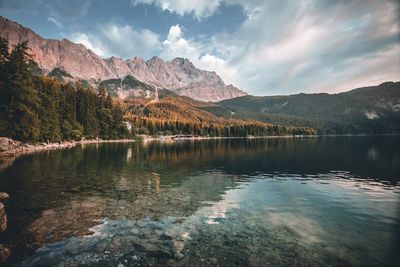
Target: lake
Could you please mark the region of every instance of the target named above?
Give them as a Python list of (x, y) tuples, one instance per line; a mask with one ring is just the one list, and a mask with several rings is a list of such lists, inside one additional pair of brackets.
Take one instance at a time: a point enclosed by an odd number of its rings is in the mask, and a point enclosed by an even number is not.
[(0, 234), (0, 243), (9, 246), (13, 253), (6, 265), (16, 266), (244, 266), (394, 266), (399, 262), (400, 239), (400, 136), (381, 137), (356, 137), (233, 139), (168, 142), (93, 144), (57, 151), (48, 151), (19, 157), (0, 172), (0, 191), (8, 192), (12, 198), (5, 204), (9, 221), (7, 230)]

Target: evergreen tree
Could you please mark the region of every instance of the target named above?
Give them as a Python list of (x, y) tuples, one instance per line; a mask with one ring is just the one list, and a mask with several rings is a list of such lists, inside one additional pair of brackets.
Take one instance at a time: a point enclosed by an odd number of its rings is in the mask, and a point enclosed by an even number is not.
[(40, 133), (40, 122), (37, 113), (39, 102), (38, 94), (34, 87), (33, 78), (29, 56), (26, 51), (27, 49), (26, 43), (22, 43), (15, 46), (10, 55), (8, 60), (5, 64), (8, 74), (5, 80), (5, 90), (9, 90), (10, 98), (8, 103), (6, 103), (7, 107), (4, 113), (6, 122), (8, 126), (5, 132), (6, 136), (13, 137), (19, 140), (28, 141), (35, 141), (39, 139)]
[(102, 139), (111, 139), (113, 136), (113, 130), (112, 132), (113, 124), (112, 105), (112, 101), (110, 96), (106, 94), (105, 89), (101, 88), (98, 95), (99, 99), (98, 100), (98, 110), (97, 114), (99, 122), (100, 130), (99, 134)]
[(40, 108), (38, 113), (41, 123), (41, 132), (40, 137), (42, 141), (50, 141), (57, 142), (61, 140), (60, 117), (59, 107), (60, 97), (60, 84), (53, 79), (44, 77), (36, 79), (36, 87), (39, 91), (40, 103)]
[(6, 110), (11, 98), (10, 90), (7, 90), (6, 83), (9, 77), (8, 78), (9, 73), (6, 65), (9, 59), (8, 42), (6, 39), (0, 37), (0, 97), (0, 136), (7, 136), (6, 129), (7, 131), (7, 124), (8, 120), (6, 118)]
[(89, 89), (85, 89), (79, 86), (77, 93), (78, 97), (77, 108), (77, 117), (78, 121), (83, 127), (83, 136), (90, 138), (97, 138), (99, 135), (100, 127), (97, 115), (98, 107), (98, 98), (94, 92)]

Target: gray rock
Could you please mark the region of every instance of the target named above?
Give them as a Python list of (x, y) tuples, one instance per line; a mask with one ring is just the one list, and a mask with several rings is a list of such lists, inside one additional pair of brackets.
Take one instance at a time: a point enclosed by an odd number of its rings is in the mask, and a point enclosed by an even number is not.
[(178, 260), (182, 260), (184, 257), (185, 256), (181, 253), (177, 253), (173, 256)]
[(218, 264), (218, 260), (214, 257), (210, 258), (209, 259), (210, 263), (214, 265), (217, 265)]
[(0, 263), (3, 262), (4, 262), (8, 259), (11, 254), (11, 250), (7, 247), (1, 244), (0, 245)]

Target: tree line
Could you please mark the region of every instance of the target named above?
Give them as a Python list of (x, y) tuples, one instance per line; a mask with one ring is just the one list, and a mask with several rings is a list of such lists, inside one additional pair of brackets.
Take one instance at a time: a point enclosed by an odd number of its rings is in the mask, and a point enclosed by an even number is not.
[(29, 142), (57, 142), (63, 140), (79, 140), (83, 137), (90, 138), (117, 139), (131, 136), (123, 122), (123, 109), (117, 105), (113, 105), (112, 100), (104, 91), (98, 92), (92, 89), (84, 88), (77, 83), (61, 83), (49, 77), (32, 75), (39, 68), (28, 53), (26, 43), (17, 44), (10, 52), (7, 39), (0, 39), (0, 135), (17, 140)]
[(203, 122), (201, 123), (189, 121), (183, 121), (144, 117), (133, 116), (131, 120), (133, 126), (132, 131), (135, 134), (160, 135), (174, 135), (178, 134), (193, 135), (216, 137), (235, 137), (258, 136), (274, 136), (297, 135), (314, 135), (315, 131), (311, 128), (305, 127), (298, 127), (275, 125), (253, 121), (227, 120), (223, 123)]

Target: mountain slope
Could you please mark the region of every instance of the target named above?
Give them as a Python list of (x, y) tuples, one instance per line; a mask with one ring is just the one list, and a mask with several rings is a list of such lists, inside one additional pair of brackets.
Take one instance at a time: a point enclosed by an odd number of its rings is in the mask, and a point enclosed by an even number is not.
[(156, 79), (154, 75), (147, 66), (145, 61), (140, 57), (133, 57), (135, 58), (126, 60), (126, 63), (131, 70), (134, 76), (141, 80), (143, 82), (159, 87), (164, 87), (164, 86), (161, 82)]
[(197, 69), (187, 58), (176, 58), (169, 62), (165, 62), (157, 57), (153, 57), (145, 63), (154, 74), (157, 80), (158, 80), (167, 88), (179, 95), (185, 96), (204, 101), (220, 101), (220, 100), (243, 96), (248, 94), (231, 85), (226, 85), (220, 77), (214, 72)]
[(141, 82), (131, 75), (124, 76), (126, 77), (105, 80), (100, 82), (98, 86), (98, 90), (103, 89), (109, 93), (112, 97), (116, 97), (124, 99), (127, 98), (133, 98), (137, 97), (142, 98), (154, 98), (156, 89), (152, 86), (148, 84)]
[(400, 82), (388, 82), (377, 86), (356, 89), (351, 91), (337, 94), (301, 94), (286, 96), (271, 96), (262, 97), (248, 96), (222, 101), (211, 107), (205, 107), (205, 109), (217, 115), (235, 118), (249, 118), (266, 122), (287, 125), (306, 125), (314, 128), (321, 134), (375, 133), (396, 133), (400, 132)]
[(315, 130), (308, 127), (279, 126), (252, 120), (232, 119), (227, 119), (213, 114), (203, 109), (205, 107), (212, 106), (213, 104), (194, 100), (188, 97), (180, 96), (168, 90), (160, 90), (160, 101), (155, 101), (150, 99), (140, 98), (126, 99), (120, 104), (124, 107), (127, 119), (133, 122), (134, 127), (140, 131), (136, 133), (146, 133), (142, 128), (146, 128), (150, 134), (156, 134), (162, 132), (165, 134), (188, 134), (218, 136), (246, 136), (250, 135), (254, 136), (279, 135), (315, 134)]
[(73, 43), (66, 39), (60, 40), (62, 41), (42, 38), (31, 30), (20, 25), (12, 21), (6, 19), (0, 16), (0, 36), (8, 39), (10, 47), (22, 42), (27, 42), (31, 54), (45, 73), (51, 72), (55, 68), (61, 68), (74, 77), (78, 77), (84, 79), (106, 79), (114, 77), (114, 75), (107, 65), (106, 62), (90, 50), (85, 48), (83, 45)]
[[(155, 57), (146, 62), (142, 59), (138, 57), (126, 60), (117, 57), (113, 57), (106, 59), (102, 59), (92, 51), (81, 44), (75, 44), (67, 39), (59, 40), (46, 39), (41, 37), (28, 28), (0, 16), (0, 36), (4, 38), (8, 39), (10, 47), (22, 42), (26, 42), (33, 57), (45, 74), (51, 73), (55, 69), (61, 70), (65, 74), (62, 80), (70, 76), (76, 80), (84, 80), (96, 88), (100, 81), (115, 79), (122, 79), (126, 76), (131, 76), (142, 83), (146, 83), (155, 87), (168, 89), (180, 94), (196, 99), (207, 101), (216, 101), (246, 95), (246, 93), (231, 85), (226, 86), (220, 77), (214, 72), (206, 71), (198, 69), (187, 59), (177, 58), (169, 62), (166, 62), (159, 58)], [(126, 88), (119, 88), (120, 92), (116, 94), (122, 97), (127, 96), (134, 96), (139, 89), (135, 87), (135, 92), (126, 94)], [(111, 87), (106, 89), (115, 93), (116, 87)], [(141, 94), (145, 93), (147, 88), (141, 88)]]

